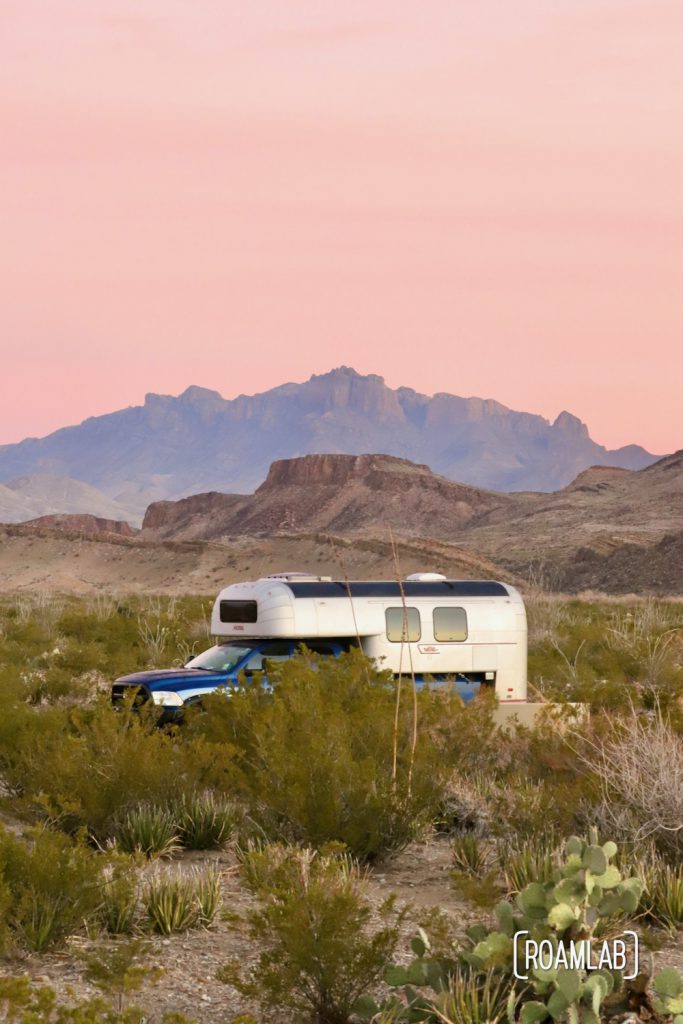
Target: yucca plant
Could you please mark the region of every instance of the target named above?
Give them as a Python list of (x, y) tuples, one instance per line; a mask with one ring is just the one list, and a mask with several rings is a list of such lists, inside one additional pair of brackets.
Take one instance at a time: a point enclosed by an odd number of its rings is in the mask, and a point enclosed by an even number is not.
[(497, 858), (505, 879), (505, 883), (510, 893), (520, 892), (532, 881), (544, 883), (551, 881), (557, 865), (557, 849), (554, 836), (540, 836), (535, 838), (532, 845), (522, 848), (498, 842)]
[(34, 893), (27, 902), (27, 909), (21, 930), (22, 936), (29, 949), (38, 953), (43, 953), (54, 940), (55, 933), (57, 932), (60, 915), (59, 899), (51, 900), (37, 899)]
[(206, 792), (183, 797), (173, 809), (180, 840), (185, 848), (197, 850), (218, 849), (225, 845), (234, 834), (238, 817), (237, 813), (233, 805), (210, 792)]
[(211, 925), (221, 904), (221, 876), (219, 871), (215, 869), (210, 869), (196, 876), (195, 885), (195, 894), (198, 911), (198, 923), (207, 927)]
[(438, 1020), (444, 1024), (497, 1024), (505, 1019), (510, 988), (509, 979), (499, 972), (489, 971), (482, 975), (460, 969), (451, 979), (448, 990), (434, 1001), (433, 1008)]
[(160, 871), (151, 878), (143, 899), (148, 918), (154, 930), (166, 935), (200, 926), (209, 926), (213, 921), (221, 903), (221, 873), (215, 869), (209, 869), (203, 872), (194, 871), (184, 876), (180, 872)]
[(653, 922), (661, 927), (673, 932), (683, 927), (683, 866), (673, 866), (655, 853), (636, 862), (633, 867), (633, 873), (644, 881), (644, 890), (640, 907)]
[(143, 900), (149, 921), (154, 931), (166, 935), (187, 930), (198, 922), (199, 911), (194, 877), (184, 877), (178, 872), (158, 872), (149, 882), (143, 896)]
[(473, 834), (464, 834), (454, 840), (451, 847), (454, 867), (458, 871), (480, 878), (486, 871), (488, 864), (488, 853), (479, 837)]
[(179, 833), (172, 813), (165, 808), (149, 804), (140, 804), (126, 812), (118, 822), (115, 829), (115, 837), (117, 845), (123, 852), (131, 854), (141, 853), (150, 858), (158, 858), (169, 857), (180, 849)]

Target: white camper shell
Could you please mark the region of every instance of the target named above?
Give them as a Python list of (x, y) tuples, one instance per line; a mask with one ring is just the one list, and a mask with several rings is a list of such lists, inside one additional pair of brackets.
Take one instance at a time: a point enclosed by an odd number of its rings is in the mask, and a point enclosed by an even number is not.
[(499, 581), (450, 580), (436, 573), (413, 574), (402, 581), (341, 581), (300, 573), (283, 573), (248, 582), (232, 584), (219, 593), (212, 611), (212, 634), (224, 639), (297, 639), (301, 640), (342, 639), (360, 643), (364, 652), (396, 675), (414, 673), (418, 677), (455, 678), (462, 696), (473, 695), (481, 686), (490, 685), (501, 702), (525, 702), (527, 698), (527, 624), (523, 600), (515, 588)]

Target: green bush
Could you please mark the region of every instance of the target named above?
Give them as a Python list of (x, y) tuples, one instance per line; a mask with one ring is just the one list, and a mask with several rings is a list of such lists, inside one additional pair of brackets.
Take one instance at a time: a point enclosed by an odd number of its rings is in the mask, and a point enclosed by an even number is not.
[(101, 901), (98, 910), (98, 917), (103, 928), (112, 935), (129, 935), (135, 930), (138, 913), (138, 883), (134, 863), (127, 858), (115, 858), (103, 871), (101, 890)]
[(95, 917), (101, 901), (103, 857), (65, 835), (45, 829), (33, 830), (27, 842), (3, 830), (0, 834), (0, 879), (6, 919), (14, 938), (31, 950), (40, 952), (57, 943)]
[(304, 842), (317, 847), (331, 841), (342, 842), (353, 855), (365, 860), (402, 847), (431, 821), (442, 798), (450, 770), (446, 749), (463, 709), (458, 697), (426, 692), (417, 695), (417, 730), (414, 737), (414, 707), (410, 684), (405, 679), (397, 713), (396, 684), (355, 651), (336, 659), (319, 659), (305, 653), (276, 667), (269, 678), (272, 692), (255, 680), (234, 688), (228, 698), (218, 693), (204, 700), (205, 712), (187, 725), (190, 733), (234, 750), (234, 772), (228, 789), (246, 802), (251, 816), (267, 834)]
[[(90, 980), (99, 988), (114, 997), (112, 1002), (99, 996), (93, 999), (75, 1000), (70, 991), (68, 1001), (58, 997), (56, 991), (49, 986), (35, 986), (27, 974), (16, 977), (0, 977), (0, 1008), (3, 1012), (3, 1019), (29, 1024), (145, 1024), (150, 1018), (140, 1007), (122, 1005), (130, 992), (136, 991), (151, 972), (130, 962), (130, 955), (124, 948), (105, 952), (98, 963), (93, 957), (88, 969)], [(171, 1012), (161, 1016), (161, 1024), (198, 1024), (179, 1013)]]
[(245, 880), (262, 904), (247, 916), (248, 935), (260, 945), (261, 953), (250, 971), (236, 960), (223, 968), (218, 977), (258, 1003), (266, 1011), (278, 1008), (319, 1024), (348, 1024), (361, 994), (377, 982), (395, 950), (403, 914), (396, 913), (390, 899), (380, 909), (386, 923), (375, 927), (371, 926), (372, 913), (363, 872), (347, 857), (323, 856), (310, 849), (278, 846), (250, 850), (243, 855)]
[(204, 789), (222, 780), (230, 765), (230, 751), (214, 749), (200, 738), (181, 737), (157, 727), (155, 716), (135, 713), (129, 710), (114, 712), (105, 696), (88, 707), (47, 707), (39, 711), (23, 704), (7, 705), (0, 721), (0, 770), (6, 785), (26, 811), (73, 833), (84, 826), (101, 842), (112, 835), (123, 812), (143, 802), (167, 807), (181, 793)]

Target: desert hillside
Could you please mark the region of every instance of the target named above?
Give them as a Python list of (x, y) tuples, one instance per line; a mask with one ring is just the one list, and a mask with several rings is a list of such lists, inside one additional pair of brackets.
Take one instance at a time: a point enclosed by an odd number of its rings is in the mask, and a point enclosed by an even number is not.
[(51, 516), (29, 524), (5, 527), (0, 536), (0, 580), (7, 589), (45, 588), (81, 591), (110, 587), (119, 590), (206, 593), (231, 580), (292, 568), (334, 575), (365, 577), (394, 575), (391, 538), (399, 542), (402, 572), (435, 569), (453, 576), (534, 580), (553, 590), (683, 594), (683, 453), (679, 452), (637, 472), (605, 466), (586, 469), (569, 486), (551, 494), (528, 492), (504, 494), (456, 483), (408, 461), (385, 455), (312, 455), (275, 462), (253, 495), (210, 493), (150, 504), (139, 533), (123, 524), (87, 516)]

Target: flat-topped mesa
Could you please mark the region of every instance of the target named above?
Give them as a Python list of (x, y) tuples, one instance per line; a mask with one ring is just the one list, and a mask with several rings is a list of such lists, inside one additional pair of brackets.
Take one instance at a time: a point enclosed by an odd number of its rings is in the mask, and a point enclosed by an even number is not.
[(408, 460), (381, 454), (350, 455), (333, 453), (307, 455), (295, 458), (277, 460), (271, 464), (266, 480), (255, 492), (260, 493), (285, 486), (320, 485), (339, 486), (350, 481), (361, 481), (366, 483), (376, 472), (388, 475), (394, 473), (409, 474), (415, 478), (422, 475), (436, 477), (426, 465), (413, 463)]

